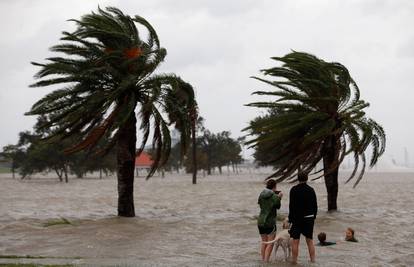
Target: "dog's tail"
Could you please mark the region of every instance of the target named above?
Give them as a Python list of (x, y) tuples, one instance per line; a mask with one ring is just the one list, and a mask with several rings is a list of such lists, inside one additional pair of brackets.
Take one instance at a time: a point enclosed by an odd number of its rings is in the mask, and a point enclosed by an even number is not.
[(278, 242), (279, 240), (290, 239), (290, 235), (287, 229), (284, 229), (284, 230), (278, 233), (273, 240), (269, 241), (266, 242), (262, 241), (263, 244), (272, 244)]
[(263, 244), (272, 244), (276, 242), (280, 239), (283, 239), (281, 237), (277, 236), (276, 235), (275, 239), (271, 240), (272, 241), (268, 241), (266, 242), (262, 241)]

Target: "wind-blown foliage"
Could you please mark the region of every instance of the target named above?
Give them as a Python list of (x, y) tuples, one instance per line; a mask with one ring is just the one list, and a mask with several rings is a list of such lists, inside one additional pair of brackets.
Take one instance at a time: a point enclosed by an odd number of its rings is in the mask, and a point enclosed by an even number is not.
[[(260, 149), (261, 155), (268, 155), (267, 159), (261, 159), (262, 164), (275, 166), (276, 171), (269, 177), (276, 177), (280, 180), (294, 180), (296, 173), (299, 169), (308, 172), (315, 168), (316, 164), (330, 153), (330, 158), (334, 160), (325, 167), (325, 176), (338, 169), (345, 156), (352, 155), (355, 161), (355, 167), (347, 182), (356, 177), (355, 187), (364, 175), (366, 164), (365, 150), (371, 145), (372, 151), (369, 166), (374, 166), (380, 156), (384, 153), (386, 140), (383, 128), (373, 120), (365, 116), (364, 110), (370, 104), (360, 99), (359, 88), (350, 75), (346, 67), (339, 63), (329, 63), (309, 54), (294, 51), (282, 57), (271, 57), (277, 61), (282, 62), (282, 66), (261, 70), (265, 76), (272, 76), (274, 80), (257, 77), (252, 77), (272, 86), (273, 91), (257, 91), (253, 94), (269, 97), (276, 97), (276, 99), (267, 101), (250, 103), (246, 106), (265, 108), (268, 113), (251, 121), (249, 126), (245, 129), (252, 137), (247, 143), (250, 147)], [(356, 176), (361, 161), (362, 165), (358, 176)], [(324, 169), (314, 172), (319, 174)]]
[[(167, 161), (171, 145), (169, 126), (173, 125), (181, 131), (182, 143), (185, 148), (190, 136), (189, 109), (195, 105), (193, 88), (176, 75), (152, 74), (166, 56), (166, 50), (161, 47), (157, 34), (149, 22), (139, 16), (130, 17), (114, 7), (109, 7), (104, 10), (82, 16), (81, 20), (73, 20), (78, 26), (74, 32), (63, 32), (62, 43), (54, 46), (50, 50), (64, 55), (47, 58), (46, 64), (31, 63), (42, 68), (36, 75), (39, 80), (32, 87), (58, 85), (62, 87), (50, 93), (33, 105), (28, 115), (48, 115), (50, 120), (41, 126), (45, 128), (53, 127), (56, 129), (51, 137), (55, 140), (61, 140), (75, 134), (79, 137), (78, 144), (66, 149), (66, 154), (92, 148), (104, 137), (109, 140), (102, 152), (106, 153), (118, 142), (121, 128), (127, 124), (138, 107), (142, 133), (142, 141), (139, 151), (141, 153), (152, 131), (153, 147), (155, 158), (153, 167), (148, 177), (152, 175), (158, 167)], [(138, 31), (136, 23), (147, 31), (147, 36), (144, 40), (142, 33)]]
[[(42, 86), (59, 85), (63, 88), (54, 91), (33, 105), (29, 115), (48, 115), (50, 120), (41, 127), (53, 127), (57, 129), (51, 137), (56, 140), (61, 140), (74, 135), (80, 136), (77, 144), (65, 150), (67, 154), (85, 150), (90, 150), (104, 138), (109, 141), (101, 153), (106, 154), (116, 145), (117, 161), (118, 195), (118, 216), (135, 217), (133, 193), (134, 185), (134, 164), (136, 155), (141, 153), (152, 133), (152, 148), (154, 152), (154, 163), (147, 177), (151, 177), (159, 166), (163, 165), (168, 159), (171, 147), (170, 127), (176, 127), (181, 133), (182, 145), (186, 148), (191, 132), (191, 111), (196, 104), (192, 86), (175, 75), (153, 74), (166, 55), (166, 50), (161, 47), (157, 34), (149, 22), (139, 16), (129, 17), (116, 8), (109, 7), (104, 10), (82, 16), (81, 20), (72, 20), (77, 24), (77, 28), (73, 33), (63, 32), (62, 43), (51, 48), (53, 52), (63, 53), (65, 57), (49, 57), (46, 64), (32, 63), (42, 68), (37, 74), (39, 81), (31, 86)], [(136, 110), (138, 108), (142, 141), (137, 153), (136, 148)], [(139, 32), (136, 24), (146, 30), (146, 37)]]

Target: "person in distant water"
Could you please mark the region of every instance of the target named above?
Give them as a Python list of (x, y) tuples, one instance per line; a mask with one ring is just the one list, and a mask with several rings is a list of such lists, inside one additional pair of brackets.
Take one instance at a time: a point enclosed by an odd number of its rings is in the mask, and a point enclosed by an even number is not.
[(319, 233), (317, 237), (318, 237), (319, 243), (316, 245), (321, 246), (326, 246), (335, 245), (336, 243), (337, 242), (332, 242), (326, 241), (326, 233), (324, 232), (320, 232), (322, 233)]
[(273, 248), (273, 244), (264, 244), (263, 242), (273, 240), (275, 236), (276, 230), (276, 225), (277, 209), (279, 209), (281, 205), (281, 200), (283, 193), (276, 190), (277, 188), (276, 181), (272, 179), (269, 179), (266, 184), (266, 188), (261, 192), (258, 199), (258, 203), (260, 207), (260, 213), (257, 222), (259, 233), (261, 237), (262, 241), (261, 248), (261, 256), (263, 261), (268, 262), (270, 258)]
[(354, 234), (355, 236), (355, 231), (351, 228), (347, 228), (345, 233), (346, 237), (345, 235), (345, 241), (353, 242), (357, 242), (359, 241), (355, 238)]
[(307, 184), (308, 174), (303, 172), (298, 172), (298, 178), (299, 184), (292, 187), (290, 191), (289, 214), (289, 221), (292, 225), (290, 232), (291, 238), (293, 238), (292, 247), (292, 262), (296, 265), (298, 255), (300, 236), (302, 233), (305, 237), (311, 262), (315, 262), (315, 249), (313, 241), (313, 235), (314, 221), (316, 217), (318, 208), (317, 207), (317, 198), (314, 189)]

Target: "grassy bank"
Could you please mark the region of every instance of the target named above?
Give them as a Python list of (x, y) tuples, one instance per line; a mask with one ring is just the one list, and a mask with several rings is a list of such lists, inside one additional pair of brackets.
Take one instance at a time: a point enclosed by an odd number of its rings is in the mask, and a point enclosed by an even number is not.
[(71, 267), (75, 265), (59, 265), (51, 264), (53, 265), (37, 264), (31, 264), (13, 263), (0, 263), (0, 267), (17, 267), (15, 266), (22, 267)]
[(11, 169), (9, 168), (4, 167), (0, 167), (0, 173), (11, 173)]
[[(15, 260), (22, 259), (80, 259), (80, 257), (63, 257), (43, 256), (22, 255), (0, 255), (0, 260), (5, 259)], [(4, 267), (8, 266), (13, 267), (17, 266), (28, 267), (38, 267), (42, 266), (53, 267), (71, 267), (75, 265), (67, 264), (51, 264), (31, 263), (0, 263), (0, 267)]]
[(62, 218), (58, 219), (51, 220), (43, 224), (44, 227), (48, 227), (56, 225), (73, 225), (68, 219), (61, 217)]
[(45, 256), (41, 256), (23, 255), (0, 255), (0, 259), (82, 259), (79, 257), (63, 257)]

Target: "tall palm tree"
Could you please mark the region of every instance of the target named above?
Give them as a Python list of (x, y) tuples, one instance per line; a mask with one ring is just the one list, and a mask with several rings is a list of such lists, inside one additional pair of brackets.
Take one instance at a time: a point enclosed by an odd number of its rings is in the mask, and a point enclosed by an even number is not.
[[(346, 155), (353, 155), (355, 167), (347, 182), (357, 176), (354, 186), (359, 183), (364, 173), (366, 165), (365, 151), (371, 144), (372, 150), (370, 162), (371, 167), (375, 165), (379, 157), (385, 152), (385, 134), (383, 128), (373, 120), (365, 116), (364, 109), (370, 105), (361, 99), (359, 89), (346, 68), (339, 63), (329, 63), (309, 54), (294, 51), (282, 57), (273, 57), (272, 59), (282, 62), (282, 66), (262, 70), (263, 74), (271, 76), (276, 80), (269, 80), (257, 77), (252, 77), (273, 86), (274, 90), (270, 91), (258, 91), (253, 94), (279, 98), (271, 101), (251, 103), (247, 105), (267, 109), (268, 113), (251, 121), (249, 126), (245, 130), (254, 137), (247, 143), (252, 147), (259, 148), (263, 155), (268, 155), (266, 164), (275, 166), (276, 170), (270, 177), (276, 177), (280, 180), (295, 180), (296, 174), (298, 170), (309, 173), (315, 168), (318, 162), (323, 161), (323, 168), (310, 174), (324, 173), (314, 179), (324, 176), (328, 197), (328, 210), (337, 210), (338, 176), (338, 168)], [(362, 167), (357, 177), (359, 161), (362, 161)]]
[[(50, 121), (42, 125), (42, 127), (55, 127), (53, 140), (63, 139), (77, 134), (79, 142), (66, 150), (66, 154), (93, 148), (102, 137), (108, 138), (108, 143), (101, 153), (106, 153), (115, 146), (117, 150), (118, 178), (118, 216), (135, 216), (133, 197), (134, 165), (136, 155), (141, 153), (151, 133), (153, 148), (155, 152), (154, 164), (147, 178), (153, 175), (157, 167), (165, 163), (168, 158), (171, 146), (169, 126), (174, 125), (181, 133), (181, 144), (186, 148), (190, 135), (190, 110), (195, 104), (193, 88), (176, 75), (152, 74), (166, 56), (166, 50), (161, 47), (157, 34), (148, 21), (139, 16), (130, 17), (114, 7), (109, 7), (104, 10), (82, 16), (80, 20), (73, 20), (78, 26), (74, 32), (63, 32), (62, 43), (52, 47), (50, 51), (64, 53), (63, 57), (49, 57), (46, 64), (31, 63), (42, 68), (35, 77), (39, 79), (32, 87), (60, 85), (61, 89), (55, 90), (34, 104), (28, 115), (36, 115), (49, 114)], [(138, 109), (142, 139), (140, 149), (136, 152), (136, 109)], [(147, 31), (146, 38), (138, 31), (136, 23)]]

